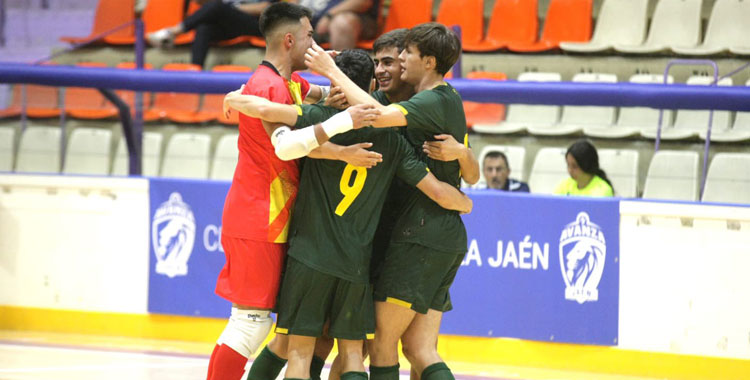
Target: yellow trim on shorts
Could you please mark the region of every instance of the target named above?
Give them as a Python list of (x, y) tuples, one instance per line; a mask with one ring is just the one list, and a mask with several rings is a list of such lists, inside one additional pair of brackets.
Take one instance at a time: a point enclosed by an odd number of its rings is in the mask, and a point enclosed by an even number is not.
[(387, 106), (389, 107), (393, 107), (397, 109), (404, 115), (408, 115), (408, 111), (402, 106), (398, 104), (391, 104)]
[(303, 115), (303, 111), (301, 107), (301, 106), (294, 104), (296, 105), (291, 105), (296, 109), (298, 117)]
[(376, 334), (372, 333), (370, 334), (366, 334), (366, 338), (367, 340), (371, 340), (374, 339), (375, 335)]
[(391, 297), (387, 297), (385, 302), (391, 303), (400, 306), (407, 308), (411, 308), (412, 304), (412, 303), (407, 302), (396, 298)]
[(286, 335), (288, 334), (288, 330), (289, 329), (285, 328), (276, 327), (275, 331), (273, 332)]

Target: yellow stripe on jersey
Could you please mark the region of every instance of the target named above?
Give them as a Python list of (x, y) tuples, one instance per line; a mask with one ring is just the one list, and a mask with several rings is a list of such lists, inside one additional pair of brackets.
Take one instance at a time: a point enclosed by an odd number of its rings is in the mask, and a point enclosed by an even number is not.
[(274, 243), (286, 243), (288, 238), (288, 234), (290, 226), (290, 219), (289, 219), (285, 222), (284, 227), (277, 237), (274, 241)]
[(302, 104), (301, 88), (301, 84), (293, 81), (288, 81), (287, 84), (290, 94), (295, 104)]
[(296, 109), (298, 117), (303, 115), (303, 112), (302, 107), (296, 104), (292, 106)]
[[(284, 209), (288, 201), (291, 197), (293, 193), (289, 190), (290, 185), (284, 183), (284, 179), (286, 172), (282, 172), (270, 183), (269, 200), (269, 226), (273, 225)], [(283, 243), (287, 241), (289, 225), (289, 220), (284, 221), (284, 227), (277, 237), (270, 236), (269, 240), (273, 240), (274, 243)]]
[(408, 111), (402, 106), (398, 104), (391, 104), (387, 106), (389, 107), (393, 107), (399, 110), (404, 116), (408, 115)]
[[(467, 132), (464, 137), (464, 144), (467, 148), (469, 147), (469, 143), (468, 134)], [(462, 173), (459, 167), (459, 173), (458, 177), (459, 181), (460, 181), (462, 177)], [(460, 188), (460, 184), (459, 182), (459, 186)]]
[(411, 308), (412, 304), (408, 302), (391, 297), (387, 297), (386, 300), (386, 302), (390, 303), (407, 308)]
[(372, 334), (366, 334), (366, 338), (367, 340), (371, 340), (374, 339), (375, 335), (374, 333)]
[(288, 329), (284, 328), (277, 327), (275, 330), (275, 333), (284, 334), (288, 334)]

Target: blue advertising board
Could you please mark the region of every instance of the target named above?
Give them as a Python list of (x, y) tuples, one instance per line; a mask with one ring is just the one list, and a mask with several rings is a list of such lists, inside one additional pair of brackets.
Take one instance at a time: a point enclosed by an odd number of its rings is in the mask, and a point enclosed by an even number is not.
[(608, 345), (616, 345), (618, 334), (619, 270), (619, 203), (618, 199), (543, 196), (481, 191), (473, 191), (469, 193), (474, 202), (473, 212), (464, 217), (468, 235), (469, 249), (450, 292), (454, 309), (444, 315), (441, 333), (462, 335), (521, 338), (531, 340)]
[(225, 318), (229, 316), (231, 303), (217, 296), (214, 292), (217, 277), (226, 260), (220, 242), (222, 216), (224, 201), (229, 188), (228, 182), (150, 178), (150, 257), (148, 311), (154, 313)]
[[(441, 332), (447, 334), (492, 337), (509, 337), (533, 340), (603, 345), (616, 345), (618, 334), (619, 270), (619, 203), (618, 199), (557, 197), (484, 191), (469, 191), (474, 203), (473, 213), (464, 216), (469, 242), (468, 251), (451, 290), (453, 310), (444, 315)], [(229, 186), (227, 182), (151, 178), (150, 183), (150, 263), (148, 311), (154, 313), (227, 318), (231, 304), (214, 293), (217, 276), (226, 261), (220, 242), (223, 205)]]

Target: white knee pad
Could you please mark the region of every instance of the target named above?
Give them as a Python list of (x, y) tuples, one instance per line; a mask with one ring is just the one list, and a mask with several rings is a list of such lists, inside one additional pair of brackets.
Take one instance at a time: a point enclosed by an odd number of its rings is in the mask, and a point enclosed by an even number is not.
[(270, 332), (273, 323), (268, 310), (256, 310), (238, 309), (233, 307), (228, 323), (218, 340), (216, 344), (224, 344), (228, 346), (248, 359), (251, 354), (255, 352)]

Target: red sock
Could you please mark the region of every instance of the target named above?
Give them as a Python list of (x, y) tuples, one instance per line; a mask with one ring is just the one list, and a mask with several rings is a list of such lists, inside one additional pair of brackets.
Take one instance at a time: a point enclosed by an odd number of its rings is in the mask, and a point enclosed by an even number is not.
[(216, 346), (214, 349), (210, 359), (208, 370), (207, 380), (241, 379), (244, 372), (245, 365), (248, 359), (235, 351), (227, 345), (222, 344)]
[(207, 379), (211, 379), (213, 375), (213, 371), (215, 359), (216, 356), (220, 346), (217, 343), (214, 348), (210, 357), (208, 369), (207, 374)]

